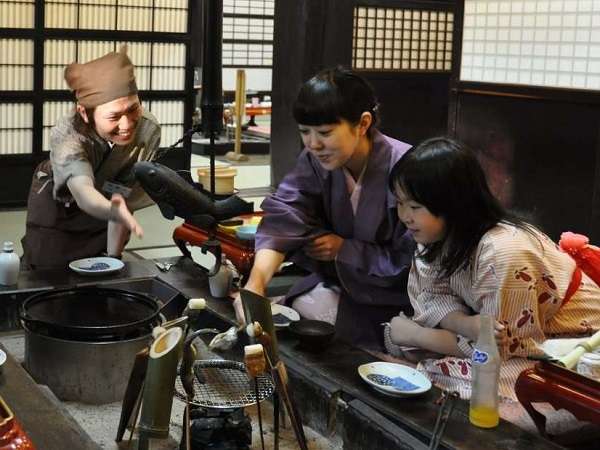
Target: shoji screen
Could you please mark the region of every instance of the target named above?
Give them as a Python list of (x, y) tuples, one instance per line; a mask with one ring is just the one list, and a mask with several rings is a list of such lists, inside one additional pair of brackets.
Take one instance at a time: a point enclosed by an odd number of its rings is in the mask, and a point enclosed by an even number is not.
[(236, 69), (243, 67), (246, 71), (246, 86), (250, 89), (266, 91), (271, 91), (271, 73), (273, 53), (274, 0), (223, 0), (223, 82), (225, 90), (234, 90)]
[(33, 106), (29, 103), (0, 103), (0, 155), (23, 154), (31, 153), (32, 145), (33, 113)]
[(35, 0), (0, 0), (0, 28), (27, 29), (33, 28), (34, 24), (34, 6)]
[(32, 30), (34, 23), (34, 0), (17, 1), (9, 0), (0, 0), (0, 28), (10, 28), (15, 29), (15, 37), (3, 37), (0, 33), (0, 92), (11, 92), (10, 96), (0, 96), (0, 155), (28, 154), (32, 152), (33, 120), (33, 106), (28, 96), (33, 90), (34, 72), (33, 68), (34, 56), (33, 45), (34, 41), (30, 38), (20, 38), (16, 36), (27, 34), (27, 30)]
[[(163, 145), (171, 145), (183, 132), (185, 118), (186, 86), (186, 67), (188, 40), (188, 0), (104, 0), (100, 3), (93, 0), (49, 0), (36, 2), (32, 0), (0, 0), (0, 155), (29, 154), (49, 150), (49, 131), (59, 117), (65, 114), (73, 107), (70, 94), (63, 78), (65, 66), (74, 61), (83, 63), (117, 49), (123, 44), (127, 44), (130, 57), (135, 65), (138, 87), (150, 110), (157, 109), (164, 122)], [(43, 24), (35, 24), (36, 8), (43, 8)], [(34, 134), (42, 136), (38, 141), (42, 148), (36, 149)], [(36, 102), (40, 103), (39, 114), (34, 106)], [(41, 62), (39, 69), (34, 66), (35, 61)], [(156, 96), (160, 101), (149, 101)]]
[(161, 124), (161, 139), (165, 147), (179, 140), (183, 133), (183, 128), (181, 125), (184, 119), (184, 106), (182, 102), (176, 101), (163, 101), (155, 100), (153, 101), (143, 102), (144, 107), (151, 112)]
[[(127, 44), (129, 54), (135, 66), (137, 82), (143, 104), (156, 116), (163, 127), (161, 146), (166, 147), (177, 141), (187, 127), (191, 126), (195, 94), (192, 87), (193, 75), (185, 68), (192, 65), (191, 17), (200, 9), (190, 0), (0, 0), (0, 180), (7, 180), (7, 185), (0, 185), (0, 204), (24, 202), (32, 169), (41, 160), (47, 158), (50, 130), (60, 117), (73, 109), (73, 96), (63, 80), (65, 66), (74, 61), (84, 63)], [(189, 148), (173, 153), (173, 163), (178, 166), (189, 165)], [(19, 180), (10, 180), (2, 174), (3, 169), (9, 175), (20, 173)]]
[(103, 0), (99, 2), (95, 0), (45, 0), (45, 28), (104, 30), (166, 32), (183, 33), (187, 32), (188, 10), (188, 0)]
[(460, 78), (465, 81), (534, 85), (538, 86), (600, 90), (600, 1), (554, 0), (518, 0), (509, 1), (465, 0), (461, 71)]
[(375, 7), (359, 6), (354, 9), (353, 46), (353, 68), (360, 70), (439, 71), (450, 71), (452, 63), (452, 37), (454, 17), (452, 12), (401, 7)]

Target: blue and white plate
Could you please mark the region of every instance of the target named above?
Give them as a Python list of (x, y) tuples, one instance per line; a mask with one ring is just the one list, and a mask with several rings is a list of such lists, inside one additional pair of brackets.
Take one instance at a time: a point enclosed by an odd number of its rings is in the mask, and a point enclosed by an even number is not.
[(284, 328), (289, 326), (291, 322), (301, 320), (298, 312), (291, 308), (281, 304), (273, 303), (271, 306), (273, 321), (275, 328)]
[(92, 258), (85, 258), (74, 261), (69, 264), (69, 268), (78, 273), (84, 275), (103, 275), (119, 271), (124, 267), (124, 263), (119, 259), (108, 257), (94, 257)]
[(358, 367), (358, 372), (362, 379), (379, 392), (389, 395), (399, 397), (405, 397), (419, 395), (428, 391), (432, 386), (430, 380), (422, 373), (411, 367), (400, 364), (384, 362), (374, 362), (372, 363), (364, 364)]

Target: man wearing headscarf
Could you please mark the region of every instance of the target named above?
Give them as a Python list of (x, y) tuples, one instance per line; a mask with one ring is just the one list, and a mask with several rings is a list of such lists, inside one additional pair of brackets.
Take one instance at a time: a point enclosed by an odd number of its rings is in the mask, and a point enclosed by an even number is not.
[(157, 159), (160, 140), (160, 126), (151, 114), (143, 110), (138, 97), (133, 67), (125, 47), (118, 52), (112, 52), (84, 64), (72, 63), (65, 69), (65, 80), (77, 99), (76, 109), (58, 121), (50, 133), (50, 159), (41, 163), (35, 170), (29, 196), (25, 238), (22, 242), (24, 251), (23, 266), (32, 269), (66, 267), (71, 260), (102, 255), (119, 257), (132, 232), (141, 238), (143, 231), (131, 212), (150, 205), (152, 201), (135, 181), (132, 169), (135, 162), (143, 160), (148, 161)]

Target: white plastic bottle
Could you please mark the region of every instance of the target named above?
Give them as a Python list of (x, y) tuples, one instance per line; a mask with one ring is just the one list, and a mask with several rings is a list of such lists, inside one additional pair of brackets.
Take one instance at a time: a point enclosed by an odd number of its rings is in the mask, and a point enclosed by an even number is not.
[(3, 251), (0, 255), (0, 285), (8, 286), (17, 284), (20, 265), (20, 258), (14, 251), (14, 244), (7, 240), (3, 245)]
[(501, 361), (494, 335), (494, 317), (483, 314), (480, 316), (481, 324), (479, 337), (476, 344), (472, 358), (472, 390), (470, 404), (469, 418), (471, 423), (481, 428), (492, 428), (497, 426), (499, 422), (498, 393), (499, 374)]

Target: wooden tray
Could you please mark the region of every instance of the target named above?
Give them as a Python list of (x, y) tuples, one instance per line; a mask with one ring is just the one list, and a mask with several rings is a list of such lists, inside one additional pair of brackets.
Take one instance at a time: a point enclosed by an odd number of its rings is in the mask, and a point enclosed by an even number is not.
[(578, 419), (600, 425), (600, 382), (581, 375), (576, 372), (550, 362), (541, 361), (532, 368), (524, 371), (519, 375), (515, 385), (516, 394), (520, 402), (530, 415), (539, 431), (542, 435), (547, 436), (545, 427), (546, 423), (546, 417), (533, 408), (532, 403), (541, 402), (546, 402), (552, 405), (556, 410), (565, 409), (569, 411)]

